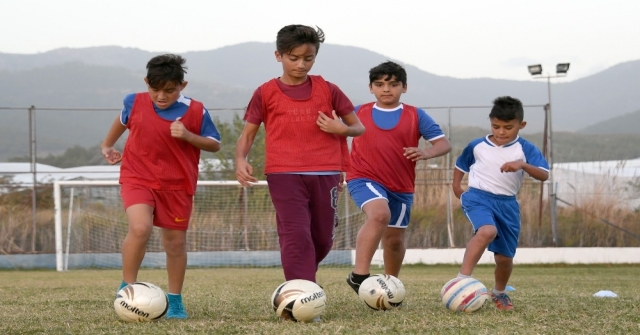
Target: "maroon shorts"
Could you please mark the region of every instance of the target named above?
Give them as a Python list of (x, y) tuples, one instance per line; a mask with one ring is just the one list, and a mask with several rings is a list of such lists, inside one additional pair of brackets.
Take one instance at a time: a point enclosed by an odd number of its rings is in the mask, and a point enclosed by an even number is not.
[(120, 192), (125, 210), (131, 205), (140, 204), (146, 204), (154, 208), (153, 216), (153, 225), (158, 227), (176, 230), (187, 230), (192, 210), (193, 200), (193, 196), (188, 194), (186, 190), (155, 190), (144, 186), (127, 184), (122, 184)]

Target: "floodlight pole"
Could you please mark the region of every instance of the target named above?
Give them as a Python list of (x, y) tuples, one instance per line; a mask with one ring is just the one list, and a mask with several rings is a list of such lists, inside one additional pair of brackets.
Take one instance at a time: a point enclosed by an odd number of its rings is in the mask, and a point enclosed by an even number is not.
[(549, 166), (548, 191), (549, 195), (550, 221), (552, 233), (552, 242), (554, 246), (558, 247), (557, 230), (557, 222), (556, 199), (556, 189), (553, 176), (553, 147), (552, 124), (551, 94), (551, 78), (555, 78), (559, 76), (546, 75), (538, 78), (547, 78), (547, 84), (548, 102), (545, 109), (547, 124), (546, 123), (547, 131), (547, 158)]
[[(553, 176), (553, 146), (551, 101), (551, 78), (557, 78), (566, 76), (566, 71), (568, 71), (569, 63), (564, 64), (560, 64), (556, 67), (557, 75), (542, 75), (542, 67), (538, 66), (537, 72), (532, 72), (532, 68), (530, 65), (529, 70), (535, 79), (547, 78), (547, 84), (548, 102), (545, 109), (547, 124), (546, 123), (547, 130), (547, 142), (548, 140), (547, 156), (549, 167), (549, 187), (548, 187), (550, 207), (550, 217), (552, 232), (552, 241), (554, 246), (558, 246), (557, 229), (557, 200), (556, 187)], [(566, 65), (566, 69), (560, 70), (560, 65)]]
[(550, 83), (551, 76), (547, 76), (548, 97), (547, 112), (547, 123), (548, 130), (547, 134), (548, 138), (548, 153), (549, 175), (549, 190), (550, 212), (550, 220), (552, 232), (552, 241), (554, 246), (558, 247), (557, 231), (556, 188), (553, 176), (553, 148), (552, 123), (551, 100), (551, 81)]

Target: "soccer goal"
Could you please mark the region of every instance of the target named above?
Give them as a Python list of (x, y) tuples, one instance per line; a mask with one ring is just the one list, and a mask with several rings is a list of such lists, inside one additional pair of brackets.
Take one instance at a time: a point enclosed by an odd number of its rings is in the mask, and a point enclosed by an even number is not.
[[(193, 267), (265, 267), (281, 265), (275, 214), (265, 181), (248, 188), (243, 187), (236, 181), (199, 181), (189, 228), (187, 235), (188, 266)], [(129, 229), (120, 196), (120, 185), (115, 181), (54, 181), (56, 267), (58, 271), (83, 268), (121, 268), (121, 245)], [(356, 233), (364, 221), (364, 215), (348, 197), (348, 192), (344, 191), (340, 195), (338, 207), (340, 220), (335, 233), (333, 249), (321, 265), (351, 265)], [(154, 227), (142, 266), (152, 268), (165, 267), (165, 255), (160, 236), (160, 229)]]

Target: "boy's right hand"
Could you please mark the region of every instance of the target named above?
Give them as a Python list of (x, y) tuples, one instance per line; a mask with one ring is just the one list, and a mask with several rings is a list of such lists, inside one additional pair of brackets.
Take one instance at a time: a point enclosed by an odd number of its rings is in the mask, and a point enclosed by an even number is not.
[(316, 123), (319, 128), (323, 131), (327, 133), (340, 134), (345, 134), (348, 130), (348, 126), (341, 121), (334, 109), (332, 112), (332, 117), (328, 116), (321, 111), (318, 111), (318, 117)]
[(107, 148), (102, 148), (102, 154), (105, 159), (109, 164), (113, 165), (120, 162), (122, 160), (122, 156), (121, 153), (114, 148), (112, 147), (105, 147)]
[(453, 191), (455, 196), (459, 199), (464, 191), (460, 186), (453, 185)]
[(256, 178), (252, 176), (253, 172), (253, 168), (247, 161), (243, 159), (244, 160), (236, 160), (236, 177), (238, 181), (242, 186), (249, 187), (254, 183), (259, 182)]

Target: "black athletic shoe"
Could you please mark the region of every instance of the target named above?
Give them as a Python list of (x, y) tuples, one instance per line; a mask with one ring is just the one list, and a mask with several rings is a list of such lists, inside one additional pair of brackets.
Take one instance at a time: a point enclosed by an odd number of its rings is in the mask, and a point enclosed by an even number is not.
[(349, 273), (347, 278), (346, 279), (347, 284), (354, 290), (356, 294), (359, 294), (360, 283), (354, 282), (352, 279), (352, 273)]

